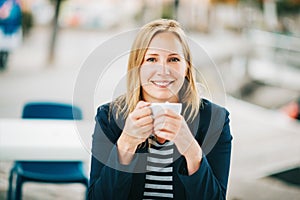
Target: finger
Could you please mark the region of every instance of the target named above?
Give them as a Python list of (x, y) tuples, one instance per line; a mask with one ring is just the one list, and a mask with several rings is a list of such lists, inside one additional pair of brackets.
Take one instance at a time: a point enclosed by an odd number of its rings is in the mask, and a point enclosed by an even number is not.
[(147, 116), (140, 118), (139, 119), (135, 121), (135, 125), (139, 127), (142, 127), (150, 124), (153, 125), (153, 121), (154, 121), (151, 115), (150, 115), (148, 116)]
[(153, 125), (149, 125), (145, 126), (136, 130), (137, 131), (128, 133), (130, 135), (136, 138), (143, 139), (148, 138), (153, 132)]
[(169, 116), (168, 116), (163, 115), (159, 116), (155, 118), (154, 117), (154, 121), (153, 123), (154, 127), (158, 126), (160, 124), (166, 124), (168, 123), (174, 125), (172, 126), (177, 126), (181, 124), (181, 119), (173, 118)]
[(151, 134), (154, 134), (154, 130), (152, 126), (148, 127), (143, 127), (143, 130), (141, 130), (141, 134), (142, 134), (144, 138), (148, 138)]
[(154, 131), (165, 131), (175, 134), (178, 132), (179, 128), (177, 124), (170, 123), (164, 122), (163, 123), (159, 123), (154, 125)]
[(144, 107), (133, 111), (132, 113), (132, 117), (135, 119), (139, 119), (144, 117), (151, 116), (151, 109), (148, 107)]
[(151, 103), (150, 102), (140, 101), (139, 101), (136, 106), (136, 109), (140, 109), (151, 105)]
[(156, 131), (153, 133), (157, 136), (166, 140), (173, 141), (175, 136), (173, 136), (175, 135), (171, 133), (166, 131)]

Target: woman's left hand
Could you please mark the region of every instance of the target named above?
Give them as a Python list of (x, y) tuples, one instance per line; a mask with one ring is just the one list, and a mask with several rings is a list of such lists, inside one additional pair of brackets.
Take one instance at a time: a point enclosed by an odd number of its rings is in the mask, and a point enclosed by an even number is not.
[(180, 154), (182, 154), (186, 159), (188, 165), (189, 171), (189, 175), (196, 171), (199, 167), (202, 157), (202, 151), (200, 146), (192, 134), (183, 116), (176, 113), (169, 109), (166, 109), (154, 116), (154, 134), (157, 136), (158, 142), (162, 143), (166, 141), (166, 140), (173, 141), (177, 148)]

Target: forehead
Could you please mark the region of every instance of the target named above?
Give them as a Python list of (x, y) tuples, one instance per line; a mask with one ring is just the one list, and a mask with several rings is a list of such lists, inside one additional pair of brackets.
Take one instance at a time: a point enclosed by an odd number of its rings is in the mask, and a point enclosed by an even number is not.
[(153, 37), (147, 49), (147, 54), (151, 53), (164, 52), (176, 53), (182, 55), (183, 55), (183, 50), (182, 45), (179, 39), (174, 33), (168, 32), (161, 32), (163, 33), (159, 33)]

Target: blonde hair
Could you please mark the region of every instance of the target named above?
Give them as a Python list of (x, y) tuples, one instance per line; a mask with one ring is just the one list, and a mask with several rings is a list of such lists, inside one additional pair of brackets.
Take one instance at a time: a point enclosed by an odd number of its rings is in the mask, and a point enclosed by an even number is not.
[(183, 30), (178, 22), (174, 20), (164, 19), (160, 19), (151, 22), (143, 26), (138, 33), (132, 46), (131, 51), (129, 57), (127, 69), (127, 90), (126, 94), (122, 95), (114, 100), (112, 104), (114, 111), (116, 108), (116, 117), (118, 117), (122, 112), (123, 118), (127, 118), (128, 114), (134, 110), (137, 104), (142, 98), (141, 86), (139, 72), (145, 56), (148, 47), (153, 37), (159, 33), (166, 32), (170, 32), (176, 35), (182, 45), (183, 50), (184, 54), (184, 58), (187, 63), (187, 68), (185, 80), (183, 85), (179, 92), (179, 101), (186, 104), (185, 110), (183, 111), (183, 115), (186, 116), (187, 120), (193, 120), (199, 112), (200, 103), (200, 99), (196, 85), (195, 71), (194, 70), (191, 63), (191, 55), (190, 50), (188, 44), (186, 40), (186, 36)]

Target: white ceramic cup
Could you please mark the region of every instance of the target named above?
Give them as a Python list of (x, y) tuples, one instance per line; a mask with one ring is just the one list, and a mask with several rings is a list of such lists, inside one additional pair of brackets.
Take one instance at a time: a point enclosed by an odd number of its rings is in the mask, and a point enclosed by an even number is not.
[(162, 109), (169, 109), (173, 111), (178, 114), (180, 114), (182, 109), (182, 104), (180, 103), (171, 103), (167, 102), (165, 103), (151, 103), (150, 107), (152, 111), (152, 115), (155, 116), (156, 116), (158, 112)]

